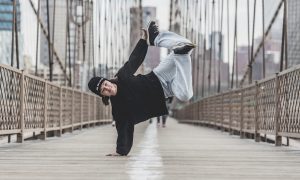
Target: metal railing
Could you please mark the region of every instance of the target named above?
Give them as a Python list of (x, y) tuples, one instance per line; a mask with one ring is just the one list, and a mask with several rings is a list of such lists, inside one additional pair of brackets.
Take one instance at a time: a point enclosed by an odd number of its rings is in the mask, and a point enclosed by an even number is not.
[(226, 92), (207, 97), (196, 102), (188, 105), (174, 112), (174, 116), (180, 120), (180, 122), (191, 123), (197, 123), (209, 125), (227, 130), (230, 132), (237, 131), (243, 138), (247, 133), (254, 135), (256, 141), (259, 141), (262, 134), (271, 135), (275, 135), (275, 144), (279, 147), (282, 143), (282, 137), (287, 137), (300, 138), (300, 65), (294, 67), (281, 72), (271, 77), (258, 81), (246, 87), (241, 88)]
[(66, 87), (62, 87), (37, 77), (27, 74), (23, 71), (4, 65), (0, 64), (0, 135), (8, 135), (17, 134), (17, 142), (24, 142), (24, 134), (30, 132), (41, 132), (43, 140), (47, 137), (47, 132), (55, 132), (59, 137), (65, 130), (72, 131), (75, 129), (80, 129), (84, 126), (88, 126), (111, 121), (110, 107), (105, 107), (102, 102), (101, 98), (93, 94)]

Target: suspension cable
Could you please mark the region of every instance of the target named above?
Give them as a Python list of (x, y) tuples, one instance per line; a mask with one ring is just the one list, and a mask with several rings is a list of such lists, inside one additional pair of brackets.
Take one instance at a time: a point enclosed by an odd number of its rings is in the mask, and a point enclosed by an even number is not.
[(40, 1), (38, 1), (38, 5), (37, 16), (37, 35), (36, 40), (37, 38), (36, 43), (36, 60), (35, 73), (36, 77), (38, 74), (38, 57), (39, 41), (39, 25), (40, 27), (39, 22), (38, 20), (40, 16)]
[[(266, 71), (265, 53), (265, 34), (263, 33), (263, 56), (262, 54), (263, 58), (263, 71), (262, 75), (263, 73), (263, 78), (265, 78), (266, 74), (265, 70)], [(264, 9), (265, 11), (264, 4), (264, 0), (262, 0), (262, 32), (266, 32), (265, 31), (265, 16)], [(250, 85), (250, 82), (249, 83)]]
[(230, 53), (229, 49), (230, 45), (229, 38), (229, 31), (230, 33), (229, 29), (230, 31), (229, 26), (229, 0), (227, 0), (227, 56), (228, 64), (227, 69), (228, 73), (227, 78), (227, 85), (229, 90), (230, 88), (230, 63), (229, 59), (230, 59), (229, 57)]
[(213, 46), (213, 36), (214, 20), (214, 16), (215, 0), (213, 0), (212, 3), (211, 19), (211, 27), (210, 36), (211, 34), (210, 41), (210, 54), (209, 67), (208, 71), (209, 69), (208, 76), (208, 92), (210, 92), (211, 84), (211, 70), (212, 66)]
[(17, 66), (18, 70), (20, 68), (19, 61), (19, 51), (18, 36), (18, 20), (17, 13), (16, 0), (13, 0), (14, 6), (13, 4), (14, 8), (14, 21), (15, 27), (14, 25), (15, 30), (14, 28), (15, 33), (16, 49), (16, 58)]
[(13, 68), (14, 64), (14, 45), (15, 41), (14, 43), (15, 39), (14, 41), (15, 35), (15, 24), (16, 24), (15, 20), (16, 12), (15, 14), (16, 9), (15, 4), (15, 0), (13, 0), (12, 4), (13, 6), (13, 11), (12, 26), (12, 33), (11, 37), (12, 37), (11, 54), (11, 65)]
[(55, 38), (55, 27), (56, 13), (55, 15), (56, 9), (56, 0), (54, 0), (53, 9), (53, 13), (52, 17), (53, 15), (52, 26), (52, 40), (51, 51), (51, 55), (52, 71), (52, 76), (53, 74), (53, 61), (54, 53), (53, 48), (55, 43), (54, 39), (55, 41), (54, 36)]
[[(255, 23), (256, 15), (255, 17), (256, 12), (255, 14), (256, 10), (256, 0), (254, 0), (254, 6), (253, 17), (252, 36), (252, 40), (251, 55), (251, 60), (253, 63), (254, 59), (253, 61), (254, 56), (253, 58), (254, 45), (254, 41), (255, 27)], [(249, 65), (248, 63), (249, 69), (249, 84), (253, 83), (252, 82), (252, 64), (250, 63)], [(264, 43), (264, 40), (263, 41)]]
[[(59, 65), (59, 66), (67, 78), (68, 79), (70, 78), (67, 75), (65, 67), (64, 67), (62, 62), (56, 51), (54, 47), (53, 46), (54, 56), (55, 56), (57, 61)], [(39, 16), (38, 20), (41, 27), (41, 29), (47, 40), (48, 42), (48, 33), (49, 31), (47, 30), (40, 17)], [(37, 10), (36, 10), (32, 1), (33, 0), (29, 0), (29, 2), (33, 11), (34, 11), (34, 12), (37, 17)]]
[(83, 65), (85, 63), (86, 53), (86, 36), (85, 38), (86, 34), (86, 26), (85, 24), (87, 23), (84, 23), (84, 17), (88, 17), (86, 15), (86, 4), (88, 3), (84, 3), (82, 0), (81, 4), (82, 2), (82, 12), (81, 16), (82, 26), (81, 25), (82, 31), (82, 56), (83, 60), (82, 58)]
[[(282, 5), (283, 5), (284, 0), (282, 0), (279, 4), (276, 10), (276, 11), (273, 16), (266, 31), (263, 33), (265, 34), (264, 37), (267, 37), (274, 23), (276, 18), (277, 18), (278, 15)], [(253, 60), (252, 58), (250, 64), (253, 64), (255, 62), (256, 56), (257, 56), (259, 52), (262, 47), (263, 42), (261, 41), (256, 50), (254, 54)], [(240, 80), (240, 84), (241, 86), (244, 82), (249, 72), (249, 64), (248, 67), (241, 81)]]
[[(237, 49), (236, 48), (237, 40), (236, 35), (237, 37), (237, 0), (235, 0), (235, 20), (234, 35), (234, 39), (233, 54), (233, 59), (232, 70), (232, 74), (231, 89), (233, 89), (234, 83), (234, 72), (236, 71), (237, 71), (237, 68), (235, 70), (236, 64), (236, 53)], [(238, 77), (237, 77), (236, 78), (236, 82), (237, 80)], [(236, 76), (238, 75), (237, 74), (237, 72), (236, 72)]]
[[(248, 64), (250, 64), (251, 58), (251, 50), (250, 45), (251, 47), (250, 40), (250, 5), (249, 0), (247, 0), (247, 20), (248, 26), (247, 24), (248, 36), (248, 48), (247, 46), (248, 54)], [(250, 79), (247, 80), (250, 82)]]
[(50, 25), (49, 18), (50, 20), (49, 9), (49, 0), (46, 0), (47, 16), (47, 21), (48, 37), (47, 35), (48, 41), (48, 54), (49, 58), (48, 56), (49, 62), (49, 78), (50, 76), (49, 80), (52, 81), (52, 72), (53, 74), (52, 67), (53, 63), (52, 62), (51, 48), (51, 44), (50, 35), (51, 37), (50, 33), (51, 35), (50, 29)]
[[(221, 58), (223, 62), (223, 60), (221, 56), (222, 56), (222, 52), (223, 38), (222, 34), (223, 32), (223, 12), (224, 0), (222, 0), (221, 10), (220, 17), (219, 17), (221, 22), (220, 23), (220, 32), (221, 32), (219, 36), (219, 58), (218, 73), (218, 90), (217, 92), (219, 93), (221, 89), (221, 71), (220, 73), (221, 69), (220, 65), (221, 63)], [(220, 3), (219, 1), (219, 5), (220, 7)]]
[[(281, 48), (280, 63), (280, 72), (284, 70), (283, 69), (287, 67), (287, 59), (284, 58), (288, 56), (283, 54), (287, 54), (287, 50), (285, 53), (285, 48), (286, 42), (285, 44), (286, 38), (286, 31), (285, 33), (286, 29), (286, 1), (284, 0), (284, 10), (283, 17), (282, 32), (282, 37)], [(282, 64), (286, 63), (285, 64), (285, 65)]]
[(289, 68), (288, 67), (288, 50), (287, 52), (288, 44), (287, 29), (287, 13), (288, 9), (287, 4), (288, 3), (287, 0), (284, 0), (284, 26), (285, 32), (284, 30), (285, 42), (284, 40), (285, 44), (285, 69)]
[(72, 74), (71, 59), (71, 42), (70, 27), (70, 10), (69, 12), (70, 5), (69, 0), (67, 0), (67, 31), (68, 47), (68, 57), (69, 73), (69, 86), (72, 87)]
[[(197, 74), (196, 78), (197, 78), (196, 80), (197, 84), (196, 88), (197, 98), (199, 95), (199, 85), (200, 81), (199, 83), (200, 65), (200, 56), (201, 52), (200, 47), (201, 47), (200, 45), (200, 41), (197, 49), (198, 54), (197, 59), (197, 70), (196, 74)], [(201, 27), (202, 19), (202, 0), (198, 3), (200, 4), (196, 7), (198, 7), (200, 12), (199, 13), (199, 17), (198, 30), (197, 35), (199, 41), (199, 37), (202, 33), (202, 25)]]
[(203, 74), (202, 79), (202, 97), (204, 97), (205, 93), (204, 94), (205, 88), (205, 66), (206, 62), (205, 64), (206, 60), (206, 43), (207, 27), (207, 3), (208, 5), (207, 1), (205, 1), (205, 5), (204, 10), (205, 10), (204, 15), (205, 16), (204, 19), (205, 17), (204, 24), (204, 39), (203, 54), (203, 67), (202, 72)]

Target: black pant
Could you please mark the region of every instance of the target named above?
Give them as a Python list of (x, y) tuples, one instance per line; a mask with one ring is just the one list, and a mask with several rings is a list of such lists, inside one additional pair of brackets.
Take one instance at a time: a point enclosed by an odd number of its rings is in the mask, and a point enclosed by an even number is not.
[(157, 123), (160, 123), (160, 117), (162, 117), (162, 124), (166, 124), (167, 115), (162, 115), (164, 116), (158, 116), (157, 119)]

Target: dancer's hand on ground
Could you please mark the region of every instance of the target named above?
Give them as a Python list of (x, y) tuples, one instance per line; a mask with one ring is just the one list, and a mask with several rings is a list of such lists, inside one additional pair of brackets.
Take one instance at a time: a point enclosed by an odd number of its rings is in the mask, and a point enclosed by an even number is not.
[(117, 153), (111, 153), (106, 155), (107, 156), (123, 156)]

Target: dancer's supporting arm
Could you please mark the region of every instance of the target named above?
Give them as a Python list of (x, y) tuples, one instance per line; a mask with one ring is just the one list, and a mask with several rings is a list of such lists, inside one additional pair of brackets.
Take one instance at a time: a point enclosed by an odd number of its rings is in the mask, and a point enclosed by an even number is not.
[(122, 123), (127, 123), (127, 125), (121, 125), (117, 124), (117, 128), (116, 126), (118, 132), (117, 145), (116, 152), (121, 155), (127, 155), (130, 151), (133, 143), (134, 125), (133, 123), (129, 121), (126, 121)]

